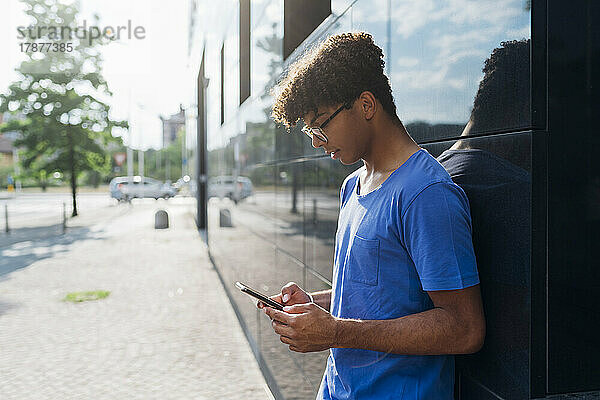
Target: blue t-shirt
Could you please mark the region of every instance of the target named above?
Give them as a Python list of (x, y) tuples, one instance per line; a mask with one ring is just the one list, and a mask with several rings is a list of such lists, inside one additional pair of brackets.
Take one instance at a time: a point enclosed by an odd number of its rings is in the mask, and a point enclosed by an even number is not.
[[(335, 317), (369, 320), (394, 319), (434, 308), (426, 291), (462, 289), (479, 283), (471, 236), (471, 222), (468, 199), (462, 189), (454, 183), (444, 168), (424, 149), (420, 149), (398, 168), (375, 190), (363, 195), (359, 194), (359, 174), (363, 171), (363, 167), (348, 176), (342, 185), (340, 199), (341, 206), (336, 237), (331, 305), (331, 312)], [(453, 399), (454, 357), (445, 355), (429, 356), (401, 355), (360, 349), (332, 348), (330, 354), (317, 399)]]

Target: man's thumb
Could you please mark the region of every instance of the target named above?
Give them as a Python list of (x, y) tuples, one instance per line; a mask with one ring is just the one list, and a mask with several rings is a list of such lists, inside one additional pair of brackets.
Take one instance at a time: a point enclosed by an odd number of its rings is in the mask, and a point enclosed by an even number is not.
[(291, 296), (293, 293), (293, 287), (284, 287), (281, 292), (282, 294), (282, 301), (285, 303), (289, 301)]

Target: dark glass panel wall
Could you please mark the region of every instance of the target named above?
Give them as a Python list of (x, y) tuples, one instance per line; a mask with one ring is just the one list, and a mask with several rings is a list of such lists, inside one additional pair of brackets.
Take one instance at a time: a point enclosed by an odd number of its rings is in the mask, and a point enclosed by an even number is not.
[(239, 87), (240, 98), (239, 103), (242, 104), (250, 95), (250, 48), (251, 44), (250, 37), (251, 30), (250, 9), (250, 0), (239, 0), (239, 73), (240, 89)]
[(597, 1), (580, 1), (571, 3), (548, 1), (548, 171), (549, 180), (548, 195), (548, 263), (547, 380), (549, 393), (562, 393), (600, 389), (600, 340), (596, 330), (600, 323), (600, 313), (598, 309), (598, 296), (600, 292), (600, 165), (598, 156), (600, 149), (600, 137), (598, 133), (600, 98), (598, 83), (600, 75), (600, 37), (598, 26), (600, 19), (600, 6)]
[(283, 55), (284, 59), (288, 57), (321, 23), (321, 22), (331, 14), (331, 0), (305, 0), (301, 1), (291, 0), (284, 0), (284, 26)]
[[(195, 181), (197, 204), (196, 224), (198, 229), (206, 233), (208, 228), (207, 221), (207, 171), (206, 146), (207, 142), (206, 137), (206, 123), (205, 119), (206, 101), (206, 93), (205, 89), (206, 85), (206, 81), (204, 63), (204, 56), (201, 57), (200, 66), (196, 82), (196, 107), (196, 111), (197, 119), (195, 119), (196, 138), (196, 147), (193, 161), (195, 165)], [(187, 122), (186, 129), (194, 127), (193, 124)], [(190, 132), (194, 131), (190, 129)]]
[[(527, 398), (529, 394), (529, 341), (531, 306), (530, 296), (531, 202), (531, 134), (507, 134), (431, 144), (424, 146), (447, 170), (453, 179), (468, 195), (471, 210), (473, 243), (476, 255), (487, 326), (487, 333), (483, 349), (475, 355), (457, 357), (457, 391), (462, 394), (459, 398), (493, 398), (493, 393), (507, 399), (518, 399)], [(466, 394), (477, 390), (483, 397), (471, 397)]]

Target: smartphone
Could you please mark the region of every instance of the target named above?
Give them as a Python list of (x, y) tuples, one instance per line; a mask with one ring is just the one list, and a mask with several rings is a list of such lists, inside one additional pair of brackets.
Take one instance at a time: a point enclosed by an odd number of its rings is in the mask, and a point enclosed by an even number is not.
[(245, 285), (240, 282), (236, 282), (235, 285), (241, 291), (259, 300), (267, 306), (274, 308), (278, 310), (283, 311), (283, 305), (271, 299), (267, 296)]

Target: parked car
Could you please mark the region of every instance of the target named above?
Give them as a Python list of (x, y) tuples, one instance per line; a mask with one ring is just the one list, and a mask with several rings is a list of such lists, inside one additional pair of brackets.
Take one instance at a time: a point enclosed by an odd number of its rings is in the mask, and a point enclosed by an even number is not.
[(175, 182), (172, 186), (177, 190), (180, 195), (185, 196), (191, 196), (195, 195), (191, 190), (191, 185), (193, 181), (191, 179), (189, 175), (184, 175)]
[(218, 176), (209, 179), (208, 186), (208, 197), (228, 198), (237, 203), (239, 201), (253, 195), (253, 186), (251, 181), (248, 177), (238, 176), (237, 179), (237, 183), (235, 186), (233, 176)]
[(110, 181), (109, 188), (111, 197), (116, 199), (119, 201), (128, 201), (134, 198), (162, 198), (166, 199), (173, 197), (177, 194), (177, 189), (166, 183), (164, 183), (152, 178), (144, 177), (142, 185), (142, 178), (139, 176), (132, 177), (132, 181), (130, 182), (128, 177), (117, 177)]
[(110, 181), (109, 186), (109, 192), (111, 197), (119, 201), (125, 200), (124, 199), (124, 195), (122, 191), (121, 193), (121, 187), (123, 183), (128, 182), (128, 177), (115, 177)]

